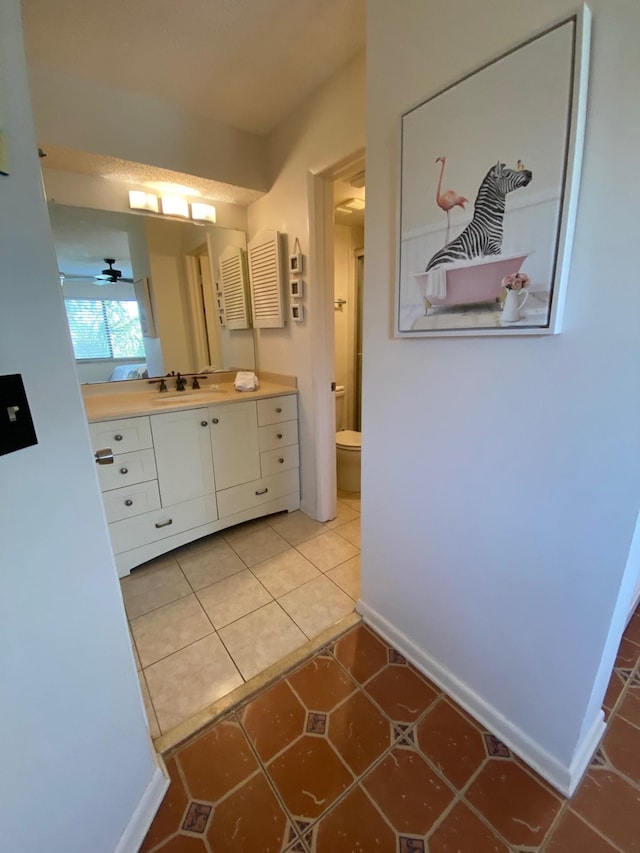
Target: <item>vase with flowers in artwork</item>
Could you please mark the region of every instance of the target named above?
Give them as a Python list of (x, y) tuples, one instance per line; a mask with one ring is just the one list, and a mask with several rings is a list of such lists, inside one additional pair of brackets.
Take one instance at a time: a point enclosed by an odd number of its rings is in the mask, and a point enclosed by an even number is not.
[(520, 321), (522, 317), (521, 311), (528, 298), (529, 294), (527, 288), (530, 283), (530, 277), (525, 273), (518, 272), (504, 277), (501, 283), (506, 291), (506, 297), (504, 301), (502, 313), (502, 322), (509, 323), (514, 323)]

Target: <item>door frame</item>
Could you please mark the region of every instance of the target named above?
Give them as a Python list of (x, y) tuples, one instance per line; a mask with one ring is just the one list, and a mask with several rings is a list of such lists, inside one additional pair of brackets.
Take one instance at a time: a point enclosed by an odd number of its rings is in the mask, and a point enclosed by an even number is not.
[(335, 375), (334, 286), (333, 193), (333, 182), (353, 171), (355, 165), (364, 162), (364, 149), (360, 149), (348, 157), (319, 172), (309, 171), (307, 181), (309, 236), (309, 266), (308, 270), (309, 288), (309, 312), (313, 320), (311, 327), (311, 359), (314, 366), (312, 384), (314, 421), (315, 425), (316, 517), (323, 522), (336, 517), (337, 484), (336, 479), (335, 396), (333, 385)]

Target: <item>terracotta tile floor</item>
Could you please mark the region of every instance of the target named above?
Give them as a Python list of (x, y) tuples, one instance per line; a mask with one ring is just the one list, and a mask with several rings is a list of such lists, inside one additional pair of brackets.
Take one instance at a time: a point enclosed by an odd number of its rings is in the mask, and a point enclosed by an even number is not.
[(493, 735), (486, 731), (362, 623), (164, 757), (172, 780), (169, 791), (142, 846), (141, 851), (232, 853), (571, 853), (635, 853), (640, 850), (640, 615), (638, 611), (629, 625), (607, 697), (608, 732), (581, 785), (571, 801), (561, 797)]
[(187, 736), (192, 717), (222, 699), (353, 613), (360, 589), (360, 550), (357, 544), (360, 520), (360, 494), (338, 492), (336, 519), (323, 525), (301, 512), (279, 513), (229, 528), (186, 545), (133, 570), (120, 582), (152, 738)]

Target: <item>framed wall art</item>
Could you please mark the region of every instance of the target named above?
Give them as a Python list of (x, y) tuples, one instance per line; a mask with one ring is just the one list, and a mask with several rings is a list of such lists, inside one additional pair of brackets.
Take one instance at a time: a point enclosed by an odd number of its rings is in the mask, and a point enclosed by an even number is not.
[(590, 11), (586, 7), (539, 33), (407, 111), (401, 118), (400, 216), (395, 336), (491, 335), (554, 334), (560, 332), (575, 220), (585, 119), (590, 23)]

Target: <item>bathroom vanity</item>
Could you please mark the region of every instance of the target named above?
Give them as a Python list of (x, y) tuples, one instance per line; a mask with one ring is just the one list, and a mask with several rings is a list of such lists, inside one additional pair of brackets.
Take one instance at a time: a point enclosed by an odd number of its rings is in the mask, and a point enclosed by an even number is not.
[(84, 398), (103, 501), (118, 572), (121, 578), (137, 565), (208, 534), (257, 517), (300, 507), (297, 396), (294, 379), (291, 385), (261, 379), (258, 391), (235, 392), (232, 379), (193, 391), (160, 393), (144, 382), (126, 383), (135, 386), (116, 394), (89, 385)]

